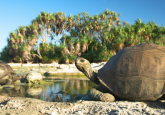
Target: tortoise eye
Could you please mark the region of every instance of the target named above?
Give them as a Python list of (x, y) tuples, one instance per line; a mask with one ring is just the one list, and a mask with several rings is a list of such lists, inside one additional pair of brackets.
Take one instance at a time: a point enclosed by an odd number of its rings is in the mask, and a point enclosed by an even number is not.
[(81, 58), (80, 62), (84, 62), (83, 58), (82, 60)]

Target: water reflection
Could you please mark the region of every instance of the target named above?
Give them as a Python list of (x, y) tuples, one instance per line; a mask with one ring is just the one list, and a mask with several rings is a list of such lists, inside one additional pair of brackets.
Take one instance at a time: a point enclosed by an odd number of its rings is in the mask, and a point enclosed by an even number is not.
[(53, 83), (45, 85), (41, 85), (33, 86), (24, 85), (16, 86), (12, 88), (4, 88), (0, 91), (0, 95), (12, 96), (14, 97), (16, 96), (41, 99), (41, 100), (53, 102), (72, 102), (74, 101), (74, 97), (79, 94), (86, 94), (89, 88), (94, 87), (95, 85), (95, 84), (88, 80), (72, 79), (56, 79), (52, 81), (54, 82)]

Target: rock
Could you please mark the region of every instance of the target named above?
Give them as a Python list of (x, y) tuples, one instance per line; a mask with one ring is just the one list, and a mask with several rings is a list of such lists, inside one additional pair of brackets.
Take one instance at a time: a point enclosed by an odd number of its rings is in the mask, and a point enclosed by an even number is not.
[(45, 76), (49, 76), (51, 74), (49, 72), (45, 72), (44, 75)]
[(21, 83), (25, 83), (26, 79), (25, 78), (21, 78)]
[(40, 110), (39, 112), (42, 114), (46, 113), (45, 112), (45, 110)]
[(51, 115), (57, 115), (57, 113), (56, 112), (52, 112)]
[(27, 83), (31, 83), (29, 82), (35, 83), (33, 82), (38, 81), (42, 80), (42, 75), (39, 73), (35, 72), (31, 72), (27, 74), (25, 78)]

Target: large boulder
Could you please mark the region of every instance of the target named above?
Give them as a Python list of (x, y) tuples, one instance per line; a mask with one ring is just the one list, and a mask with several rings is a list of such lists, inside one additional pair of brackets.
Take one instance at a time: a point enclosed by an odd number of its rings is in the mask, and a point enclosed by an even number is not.
[(41, 73), (33, 72), (28, 73), (25, 77), (25, 82), (28, 83), (35, 83), (42, 80), (42, 76)]

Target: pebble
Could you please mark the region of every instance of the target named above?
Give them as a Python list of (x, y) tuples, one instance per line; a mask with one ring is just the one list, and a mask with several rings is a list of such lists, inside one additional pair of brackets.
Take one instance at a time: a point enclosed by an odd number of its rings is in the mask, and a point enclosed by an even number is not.
[(56, 112), (52, 112), (51, 115), (57, 115), (57, 113)]

